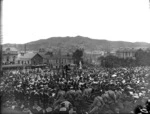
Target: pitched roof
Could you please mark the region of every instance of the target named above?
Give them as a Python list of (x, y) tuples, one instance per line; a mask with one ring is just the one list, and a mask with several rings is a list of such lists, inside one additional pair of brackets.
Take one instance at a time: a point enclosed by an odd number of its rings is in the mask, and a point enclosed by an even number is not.
[(33, 58), (37, 53), (33, 53), (29, 52), (31, 53), (25, 53), (24, 56), (20, 56), (16, 59), (19, 60), (28, 60)]
[(55, 55), (50, 58), (52, 59), (72, 59), (72, 56), (63, 55), (59, 56), (61, 55)]
[(16, 48), (12, 47), (3, 47), (3, 51), (8, 51), (6, 50), (14, 51), (18, 51)]
[(46, 59), (50, 58), (52, 56), (48, 55), (44, 55), (47, 53), (38, 53), (39, 55)]

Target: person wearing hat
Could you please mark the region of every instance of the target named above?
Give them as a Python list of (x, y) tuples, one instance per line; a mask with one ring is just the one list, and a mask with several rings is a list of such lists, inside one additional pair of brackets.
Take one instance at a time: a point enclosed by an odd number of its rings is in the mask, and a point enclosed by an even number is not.
[(45, 109), (45, 114), (52, 114), (53, 112), (53, 110), (51, 104), (48, 104)]
[(37, 101), (34, 101), (34, 104), (31, 110), (32, 114), (43, 114), (43, 109), (39, 106)]
[(21, 102), (18, 100), (15, 104), (14, 110), (21, 111), (23, 107), (21, 107)]
[(145, 104), (146, 108), (149, 114), (150, 112), (150, 99), (148, 99)]
[(17, 87), (16, 86), (14, 92), (15, 100), (18, 100), (19, 98), (18, 93), (19, 95), (19, 91)]
[(144, 108), (140, 105), (136, 106), (134, 110), (134, 114), (143, 114), (141, 113), (141, 109), (142, 109)]
[(34, 103), (35, 98), (34, 97), (35, 91), (36, 90), (32, 89), (30, 95), (30, 105), (32, 106)]
[(37, 101), (38, 105), (40, 102), (40, 96), (37, 90), (34, 92), (34, 101)]
[(24, 98), (25, 97), (24, 99), (28, 101), (29, 101), (30, 97), (29, 99), (30, 95), (29, 88), (27, 88), (25, 94)]
[(48, 91), (46, 90), (44, 90), (43, 97), (44, 108), (43, 106), (44, 110), (46, 107), (46, 105), (48, 105), (49, 98)]
[(69, 114), (77, 114), (76, 109), (77, 108), (74, 108), (71, 104), (69, 107)]
[(69, 114), (69, 112), (65, 106), (65, 104), (63, 103), (60, 105), (59, 114)]
[(59, 105), (64, 104), (67, 110), (69, 110), (70, 106), (72, 106), (72, 105), (69, 101), (65, 100), (67, 101), (64, 101)]
[(24, 105), (22, 112), (26, 114), (33, 114), (29, 108), (29, 105), (27, 101)]
[(72, 90), (67, 91), (66, 96), (65, 95), (66, 100), (67, 100), (72, 103), (74, 103), (75, 98), (74, 100), (75, 96), (75, 89), (74, 91), (72, 87)]
[(43, 105), (44, 101), (44, 96), (43, 98), (44, 94), (44, 88), (42, 87), (39, 92), (40, 101)]
[(90, 109), (89, 114), (96, 114), (100, 112), (98, 111), (101, 111), (105, 103), (104, 102), (102, 97), (98, 96), (96, 97), (95, 97), (94, 101), (91, 106)]
[(112, 103), (112, 102), (115, 103), (116, 101), (116, 95), (114, 91), (110, 90), (105, 93), (108, 94), (110, 99), (109, 102)]

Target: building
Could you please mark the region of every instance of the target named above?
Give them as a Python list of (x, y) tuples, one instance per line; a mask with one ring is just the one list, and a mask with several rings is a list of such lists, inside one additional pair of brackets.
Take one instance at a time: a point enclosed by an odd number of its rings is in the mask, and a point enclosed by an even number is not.
[(38, 53), (41, 57), (42, 55), (43, 60), (43, 64), (48, 64), (49, 63), (49, 59), (54, 55), (50, 52), (45, 52), (47, 53)]
[(64, 67), (66, 65), (73, 64), (74, 63), (73, 59), (71, 55), (60, 55), (62, 56), (58, 55), (55, 55), (50, 58), (49, 59), (49, 66), (54, 69), (60, 69)]
[(17, 49), (13, 47), (6, 47), (8, 48), (3, 48), (2, 55), (2, 63), (6, 65), (7, 64), (15, 64), (16, 58), (17, 60), (18, 53)]
[(126, 48), (124, 49), (120, 49), (116, 51), (116, 56), (120, 58), (126, 59), (127, 58), (135, 59), (135, 54), (136, 50), (132, 48), (133, 49)]
[(64, 66), (69, 64), (73, 64), (73, 60), (71, 54), (65, 53), (61, 51), (63, 50), (58, 49), (60, 50), (50, 51), (46, 51), (45, 49), (41, 48), (40, 48), (38, 52), (38, 54), (42, 56), (43, 58), (43, 63), (49, 66), (50, 68), (55, 69), (60, 69), (64, 67)]
[(48, 64), (49, 63), (49, 59), (53, 56), (53, 52), (47, 51), (45, 51), (45, 49), (40, 48), (38, 54), (42, 56), (43, 58), (43, 64)]
[(98, 65), (99, 63), (98, 58), (104, 55), (104, 51), (84, 51), (83, 56), (83, 61), (88, 63)]
[(36, 65), (43, 64), (43, 58), (40, 54), (31, 52), (30, 53), (26, 53), (22, 55), (20, 54), (17, 59), (16, 62), (16, 64), (27, 65)]

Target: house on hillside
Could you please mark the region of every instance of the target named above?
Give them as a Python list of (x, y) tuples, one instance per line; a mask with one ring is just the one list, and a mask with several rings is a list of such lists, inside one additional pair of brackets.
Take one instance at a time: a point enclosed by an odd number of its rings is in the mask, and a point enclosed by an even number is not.
[(18, 56), (17, 61), (16, 59), (16, 64), (27, 65), (36, 65), (43, 64), (43, 58), (40, 54), (36, 53), (33, 53), (29, 52), (31, 53), (26, 53), (23, 55)]
[(15, 64), (16, 59), (18, 55), (18, 50), (16, 48), (12, 47), (6, 47), (8, 48), (3, 48), (2, 55), (2, 63), (5, 64)]

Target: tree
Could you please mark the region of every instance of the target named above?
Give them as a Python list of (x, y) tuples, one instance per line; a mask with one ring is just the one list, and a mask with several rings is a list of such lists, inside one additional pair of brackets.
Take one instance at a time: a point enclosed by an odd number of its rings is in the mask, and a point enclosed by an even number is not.
[(79, 67), (79, 63), (80, 61), (83, 62), (82, 55), (83, 57), (83, 51), (85, 50), (81, 49), (77, 49), (73, 54), (73, 58), (75, 62), (75, 65), (76, 63)]
[(101, 66), (104, 67), (110, 68), (117, 67), (128, 67), (135, 66), (136, 61), (130, 58), (125, 59), (116, 57), (116, 56), (109, 55), (109, 56), (99, 58), (100, 61), (101, 59)]
[(136, 59), (137, 65), (142, 66), (147, 66), (148, 65), (149, 67), (150, 63), (150, 52), (148, 51), (144, 51), (141, 49), (137, 50), (137, 52), (135, 53), (135, 57)]

